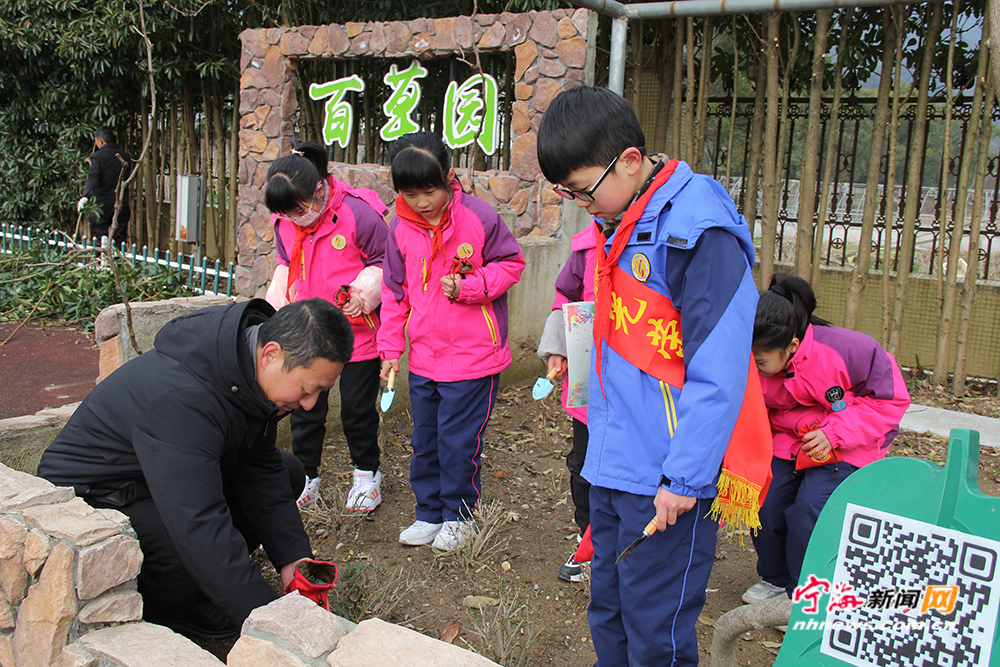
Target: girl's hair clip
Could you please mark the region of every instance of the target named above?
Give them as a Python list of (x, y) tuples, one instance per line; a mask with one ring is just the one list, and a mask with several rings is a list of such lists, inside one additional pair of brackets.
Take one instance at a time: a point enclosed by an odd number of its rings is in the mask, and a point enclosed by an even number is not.
[(305, 156), (304, 152), (294, 148), (290, 152), (294, 155), (302, 156), (304, 157)]

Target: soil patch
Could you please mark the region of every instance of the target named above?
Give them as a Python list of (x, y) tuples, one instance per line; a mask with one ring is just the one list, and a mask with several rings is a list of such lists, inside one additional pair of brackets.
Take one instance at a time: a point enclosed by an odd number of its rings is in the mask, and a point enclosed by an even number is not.
[[(413, 521), (414, 498), (408, 482), (411, 423), (408, 414), (395, 415), (386, 422), (382, 462), (384, 502), (371, 515), (356, 515), (341, 509), (352, 474), (346, 444), (340, 436), (329, 440), (325, 450), (320, 505), (302, 513), (317, 557), (337, 562), (341, 575), (331, 608), (355, 621), (374, 615), (438, 638), (458, 633), (454, 643), (477, 651), (509, 667), (519, 664), (561, 667), (590, 667), (595, 661), (587, 620), (588, 585), (564, 583), (555, 577), (559, 566), (575, 548), (576, 531), (564, 458), (571, 444), (571, 423), (557, 403), (557, 391), (541, 402), (532, 401), (528, 386), (511, 387), (502, 392), (489, 427), (483, 461), (484, 506), (491, 505), (500, 534), (492, 540), (493, 550), (472, 559), (437, 554), (428, 547), (404, 548), (397, 543), (398, 532)], [(740, 595), (757, 580), (752, 542), (720, 538), (706, 603), (698, 629), (702, 660), (707, 661), (715, 619), (741, 604)], [(775, 630), (745, 634), (738, 653), (739, 664), (754, 667), (772, 666), (783, 636)], [(945, 439), (903, 431), (892, 446), (890, 455), (917, 457), (943, 463), (948, 448)], [(981, 453), (980, 484), (985, 493), (1000, 496), (1000, 459), (992, 449)], [(467, 596), (474, 596), (484, 610), (468, 605)], [(503, 643), (514, 648), (498, 661)], [(506, 614), (507, 623), (496, 618)]]
[[(412, 421), (406, 412), (391, 416), (383, 426), (383, 505), (368, 516), (341, 510), (352, 474), (345, 441), (339, 434), (326, 442), (320, 503), (302, 513), (317, 558), (336, 561), (341, 573), (331, 604), (334, 611), (357, 622), (373, 615), (480, 652), (509, 667), (517, 664), (562, 667), (590, 667), (595, 662), (586, 615), (589, 592), (587, 584), (568, 584), (555, 578), (559, 566), (574, 549), (576, 532), (565, 457), (571, 445), (572, 424), (558, 404), (556, 391), (538, 403), (530, 398), (530, 386), (508, 387), (501, 394), (488, 431), (483, 459), (483, 507), (489, 507), (496, 533), (476, 556), (438, 555), (428, 547), (406, 549), (397, 543), (398, 532), (413, 521), (414, 498), (408, 482)], [(44, 326), (34, 322), (18, 330), (0, 350), (0, 382), (6, 391), (0, 406), (0, 418), (23, 415), (83, 399), (95, 384), (99, 355), (91, 337), (72, 327)], [(703, 661), (707, 659), (715, 619), (741, 604), (740, 595), (757, 580), (752, 543), (720, 537), (706, 603), (698, 629)], [(914, 372), (907, 377), (914, 403), (1000, 418), (995, 383), (970, 381), (966, 398), (932, 386), (927, 378)], [(944, 438), (904, 431), (894, 442), (889, 455), (917, 457), (943, 464), (948, 447)], [(738, 653), (739, 664), (760, 667), (772, 665), (783, 635), (773, 630), (745, 634)], [(1000, 455), (986, 448), (980, 455), (980, 488), (989, 495), (1000, 495)], [(209, 641), (202, 644), (223, 660), (234, 642)], [(0, 323), (0, 342), (10, 337), (17, 324)], [(269, 564), (262, 569), (276, 579)]]

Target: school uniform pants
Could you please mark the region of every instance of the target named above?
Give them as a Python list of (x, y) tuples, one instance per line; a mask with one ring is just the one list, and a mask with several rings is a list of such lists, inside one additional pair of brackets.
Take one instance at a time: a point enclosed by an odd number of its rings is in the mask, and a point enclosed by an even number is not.
[(806, 548), (820, 513), (832, 493), (858, 467), (845, 462), (832, 463), (795, 472), (795, 461), (772, 457), (772, 480), (760, 512), (761, 528), (751, 536), (758, 556), (757, 571), (764, 581), (786, 589), (791, 598), (799, 581)]
[(589, 440), (589, 433), (587, 425), (574, 417), (573, 422), (573, 443), (571, 449), (566, 458), (567, 467), (570, 473), (570, 482), (571, 494), (575, 509), (574, 519), (582, 535), (590, 523), (590, 506), (589, 497), (591, 485), (581, 474), (585, 459)]
[(437, 382), (410, 372), (409, 377), (410, 397), (414, 428), (411, 443), (413, 451), (410, 469), (410, 480), (416, 499), (416, 519), (432, 523), (438, 523), (469, 518), (481, 496), (481, 457), (486, 427), (497, 397), (499, 374), (464, 381)]
[[(127, 515), (139, 541), (143, 562), (137, 578), (138, 591), (143, 597), (143, 619), (157, 623), (169, 623), (184, 616), (188, 609), (197, 602), (207, 599), (182, 562), (169, 533), (152, 498), (147, 497), (124, 506), (111, 505), (91, 498), (85, 498), (93, 507), (110, 507)], [(224, 492), (234, 527), (241, 533), (247, 544), (248, 554), (252, 554), (261, 542), (232, 489), (226, 486)], [(305, 477), (301, 464), (291, 453), (280, 451), (289, 476), (289, 483), (293, 498), (298, 498), (304, 487)]]
[(590, 497), (590, 521), (594, 552), (591, 574), (591, 598), (588, 615), (598, 667), (684, 667), (698, 665), (698, 648), (695, 624), (706, 598), (706, 589), (714, 560), (718, 522), (707, 518), (713, 499), (700, 499), (694, 508), (680, 515), (674, 525), (649, 537), (617, 566), (614, 560), (641, 534), (644, 527), (655, 514), (652, 498), (592, 485)]
[[(346, 363), (339, 379), (341, 403), (341, 422), (354, 468), (369, 471), (377, 471), (380, 463), (380, 453), (378, 443), (378, 414), (376, 404), (379, 385), (380, 359), (375, 359)], [(306, 475), (316, 478), (320, 466), (326, 431), (329, 390), (320, 394), (311, 410), (297, 409), (289, 416), (293, 453), (302, 463)]]

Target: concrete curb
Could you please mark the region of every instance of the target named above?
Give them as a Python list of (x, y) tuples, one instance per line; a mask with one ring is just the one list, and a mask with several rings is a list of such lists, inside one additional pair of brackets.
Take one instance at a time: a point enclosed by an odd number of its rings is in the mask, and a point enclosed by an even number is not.
[(929, 432), (942, 437), (948, 438), (952, 429), (968, 429), (978, 431), (980, 435), (980, 445), (993, 448), (1000, 448), (1000, 419), (991, 418), (983, 416), (963, 413), (928, 406), (913, 404), (907, 411), (899, 427), (920, 433)]

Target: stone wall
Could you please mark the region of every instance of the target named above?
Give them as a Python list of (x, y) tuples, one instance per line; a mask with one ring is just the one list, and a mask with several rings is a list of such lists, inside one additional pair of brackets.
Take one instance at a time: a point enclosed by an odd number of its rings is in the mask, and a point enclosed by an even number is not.
[(142, 562), (141, 550), (125, 515), (113, 510), (95, 510), (75, 496), (71, 488), (57, 487), (44, 480), (0, 465), (0, 621), (0, 665), (22, 667), (83, 664), (74, 662), (61, 663), (64, 648), (85, 633), (112, 625), (141, 620), (142, 602), (134, 581)]
[[(560, 230), (561, 199), (542, 178), (536, 156), (536, 133), (543, 113), (553, 97), (565, 88), (593, 80), (597, 15), (585, 9), (560, 9), (547, 12), (512, 13), (396, 22), (355, 23), (248, 30), (242, 34), (240, 113), (239, 184), (236, 284), (237, 294), (262, 296), (276, 262), (273, 230), (263, 196), (267, 170), (275, 158), (290, 153), (298, 104), (295, 88), (297, 61), (309, 59), (349, 60), (367, 57), (432, 59), (459, 54), (471, 59), (474, 44), (480, 53), (514, 52), (514, 101), (512, 106), (510, 171), (478, 172), (473, 192), (501, 211), (514, 211), (516, 235), (557, 236)], [(385, 167), (379, 165), (338, 165), (347, 184), (375, 189), (387, 205), (393, 198)]]
[[(217, 667), (225, 664), (192, 642), (165, 627), (142, 622), (142, 600), (135, 583), (143, 558), (127, 516), (114, 510), (92, 508), (69, 488), (57, 487), (43, 479), (0, 465), (0, 667)], [(277, 665), (284, 667), (396, 667), (401, 664), (431, 667), (497, 667), (495, 663), (476, 654), (378, 619), (369, 619), (357, 625), (328, 612), (295, 592), (251, 613), (225, 663), (234, 667)]]

